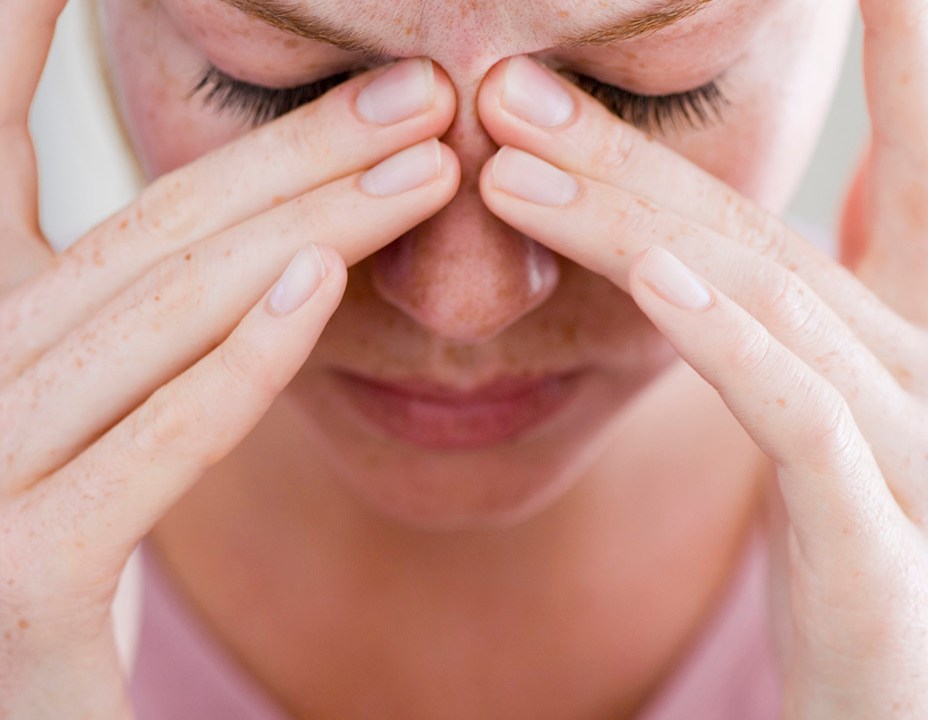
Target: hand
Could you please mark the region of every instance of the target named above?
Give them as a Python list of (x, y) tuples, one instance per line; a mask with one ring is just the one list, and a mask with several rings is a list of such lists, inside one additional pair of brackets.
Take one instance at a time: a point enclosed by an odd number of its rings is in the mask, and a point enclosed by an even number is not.
[[(155, 182), (133, 203), (56, 258), (39, 233), (36, 219), (35, 172), (25, 118), (62, 0), (9, 0), (0, 5), (0, 198), (0, 501), (0, 714), (4, 718), (65, 717), (117, 718), (130, 716), (110, 627), (110, 606), (122, 568), (139, 540), (206, 469), (231, 451), (258, 421), (303, 363), (340, 299), (346, 282), (345, 266), (377, 250), (439, 210), (453, 197), (459, 182), (458, 159), (435, 139), (449, 128), (456, 104), (450, 81), (427, 61), (410, 60), (354, 78), (316, 101)], [(289, 294), (268, 289), (291, 261)], [(393, 82), (386, 92), (373, 84), (389, 72)]]
[[(785, 679), (785, 718), (928, 718), (928, 312), (925, 278), (928, 267), (928, 89), (928, 25), (923, 2), (867, 0), (868, 62), (875, 133), (866, 182), (868, 215), (854, 274), (831, 260), (729, 187), (619, 120), (569, 82), (521, 57), (490, 71), (478, 98), (482, 123), (502, 149), (484, 168), (480, 185), (486, 205), (506, 223), (625, 289), (681, 355), (713, 387), (774, 466), (785, 512), (780, 528), (789, 601), (782, 645)], [(532, 89), (504, 97), (504, 75), (514, 88), (521, 75)], [(541, 82), (553, 82), (552, 103), (546, 107), (537, 102)]]

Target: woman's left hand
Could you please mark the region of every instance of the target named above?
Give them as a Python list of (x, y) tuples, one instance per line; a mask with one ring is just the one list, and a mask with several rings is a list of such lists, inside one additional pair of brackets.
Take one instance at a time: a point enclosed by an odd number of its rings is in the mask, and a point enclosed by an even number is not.
[(787, 541), (789, 611), (785, 626), (785, 717), (835, 719), (928, 718), (928, 143), (928, 12), (921, 0), (863, 0), (874, 141), (856, 199), (866, 201), (866, 212), (857, 213), (853, 272), (832, 260), (731, 188), (621, 121), (567, 81), (526, 58), (515, 58), (490, 71), (479, 96), (481, 121), (502, 149), (485, 167), (480, 186), (487, 206), (509, 225), (625, 289), (686, 361), (716, 389), (737, 419), (773, 463), (788, 517), (781, 528)]

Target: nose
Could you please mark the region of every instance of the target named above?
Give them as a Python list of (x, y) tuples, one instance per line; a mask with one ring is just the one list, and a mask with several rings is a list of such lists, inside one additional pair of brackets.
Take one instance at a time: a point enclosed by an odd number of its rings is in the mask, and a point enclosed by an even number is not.
[(559, 266), (553, 253), (505, 224), (489, 212), (480, 198), (478, 180), (481, 167), (498, 149), (483, 129), (476, 114), (476, 82), (468, 97), (463, 97), (459, 89), (458, 115), (442, 140), (456, 152), (461, 162), (462, 180), (459, 192), (444, 209), (394, 242), (375, 256), (372, 270), (374, 287), (380, 296), (434, 335), (447, 340), (464, 343), (478, 343), (491, 340), (548, 299), (559, 282)]

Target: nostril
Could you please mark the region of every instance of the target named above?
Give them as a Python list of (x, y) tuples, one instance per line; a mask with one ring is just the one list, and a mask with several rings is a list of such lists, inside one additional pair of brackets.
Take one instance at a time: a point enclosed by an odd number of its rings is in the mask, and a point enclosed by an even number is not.
[(513, 234), (503, 238), (480, 238), (472, 241), (411, 235), (400, 239), (381, 251), (374, 259), (373, 284), (380, 295), (431, 333), (447, 340), (463, 342), (483, 342), (493, 338), (544, 302), (557, 286), (560, 273), (556, 256), (548, 249), (523, 236)]

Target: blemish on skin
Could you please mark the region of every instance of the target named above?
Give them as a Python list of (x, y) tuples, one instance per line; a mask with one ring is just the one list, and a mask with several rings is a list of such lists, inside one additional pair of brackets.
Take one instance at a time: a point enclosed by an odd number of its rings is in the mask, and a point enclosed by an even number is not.
[(223, 257), (225, 257), (227, 258), (231, 256), (231, 250), (227, 250), (223, 253)]
[(912, 77), (911, 73), (904, 72), (899, 76), (899, 81), (901, 85), (906, 86), (910, 85), (912, 81)]
[(30, 627), (30, 623), (25, 619), (20, 619), (17, 624), (17, 625), (21, 630), (25, 630), (29, 628)]
[(272, 207), (276, 207), (286, 202), (286, 197), (279, 195), (277, 195), (272, 198)]
[(127, 229), (129, 222), (126, 218), (120, 222), (118, 226), (119, 230), (123, 231)]
[(627, 255), (627, 253), (624, 249), (620, 248), (615, 250), (615, 254), (620, 257), (623, 257)]
[(160, 302), (162, 298), (160, 294), (158, 294), (154, 296), (154, 301), (156, 302)]
[(92, 257), (93, 263), (95, 266), (100, 267), (104, 266), (105, 263), (102, 250), (102, 249), (98, 247), (94, 249)]
[(558, 12), (559, 17), (566, 19), (566, 18), (570, 17), (570, 12), (566, 10), (562, 10)]
[(188, 253), (184, 256), (184, 260), (188, 262), (191, 261), (192, 257), (192, 253)]
[(782, 408), (785, 408), (787, 405), (787, 400), (784, 398), (778, 398), (776, 402), (778, 403), (776, 404)]

